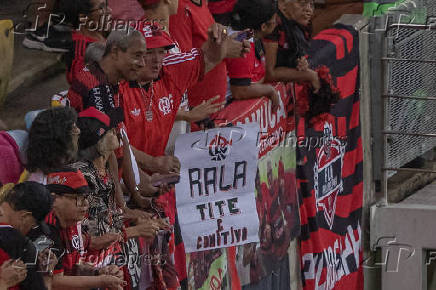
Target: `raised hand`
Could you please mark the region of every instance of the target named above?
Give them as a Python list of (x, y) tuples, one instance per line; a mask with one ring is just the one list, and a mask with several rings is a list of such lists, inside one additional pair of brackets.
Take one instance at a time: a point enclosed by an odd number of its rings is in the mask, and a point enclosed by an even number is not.
[(207, 118), (212, 114), (217, 112), (223, 108), (225, 104), (225, 101), (216, 103), (213, 103), (218, 100), (220, 96), (218, 95), (208, 100), (204, 101), (199, 105), (195, 107), (190, 111), (189, 112), (189, 121), (191, 122), (195, 122), (200, 121)]

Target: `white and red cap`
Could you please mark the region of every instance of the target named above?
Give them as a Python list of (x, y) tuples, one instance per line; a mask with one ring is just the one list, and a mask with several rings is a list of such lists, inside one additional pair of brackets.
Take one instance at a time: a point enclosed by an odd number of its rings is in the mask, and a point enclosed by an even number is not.
[(167, 32), (162, 29), (158, 24), (152, 24), (148, 22), (140, 26), (139, 30), (143, 35), (145, 37), (147, 49), (149, 48), (153, 49), (154, 48), (164, 48), (167, 50), (174, 48), (175, 44)]

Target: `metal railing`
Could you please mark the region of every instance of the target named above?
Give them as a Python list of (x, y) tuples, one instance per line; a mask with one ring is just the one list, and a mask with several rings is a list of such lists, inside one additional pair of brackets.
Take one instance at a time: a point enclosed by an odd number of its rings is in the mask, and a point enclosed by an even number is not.
[[(406, 164), (436, 147), (436, 25), (432, 24), (423, 25), (400, 23), (398, 15), (391, 14), (371, 19), (369, 32), (372, 33), (370, 50), (371, 60), (371, 81), (373, 144), (374, 179), (380, 181), (382, 195), (378, 201), (382, 203), (387, 203), (388, 179), (398, 171), (423, 172), (436, 173), (432, 170), (412, 168), (403, 168)], [(436, 2), (432, 7), (436, 8)]]

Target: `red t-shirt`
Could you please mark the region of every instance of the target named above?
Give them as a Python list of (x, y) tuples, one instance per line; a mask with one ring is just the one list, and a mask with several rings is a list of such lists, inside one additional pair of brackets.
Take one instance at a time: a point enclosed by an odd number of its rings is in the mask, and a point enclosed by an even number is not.
[[(163, 62), (163, 69), (161, 77), (150, 86), (142, 88), (135, 82), (124, 82), (120, 87), (120, 93), (123, 99), (123, 108), (125, 119), (124, 121), (131, 144), (136, 148), (152, 156), (160, 156), (164, 155), (165, 148), (176, 117), (177, 112), (184, 93), (186, 89), (196, 83), (203, 77), (204, 71), (204, 59), (200, 49), (193, 49), (188, 53), (173, 54), (166, 57)], [(152, 115), (152, 121), (147, 121), (147, 112), (151, 109)]]
[(239, 58), (233, 58), (225, 59), (225, 63), (226, 63), (229, 81), (229, 86), (226, 98), (229, 102), (231, 98), (231, 92), (230, 85), (239, 86), (250, 86), (251, 83), (255, 83), (263, 81), (265, 74), (265, 58), (262, 51), (258, 53), (259, 57), (257, 55), (255, 45), (253, 38), (250, 41), (251, 48), (249, 53), (243, 57)]
[(249, 53), (243, 57), (239, 58), (235, 58), (225, 59), (227, 67), (228, 76), (230, 80), (230, 85), (238, 85), (242, 86), (246, 85), (248, 86), (252, 82), (256, 83), (264, 79), (265, 73), (265, 58), (262, 52), (259, 59), (256, 55), (255, 43), (252, 38), (250, 41), (251, 48)]
[(235, 5), (237, 1), (235, 0), (209, 0), (208, 3), (208, 7), (211, 13), (215, 15), (216, 14), (224, 14), (232, 12)]
[[(265, 56), (263, 52), (264, 51), (261, 51), (259, 57), (255, 55), (254, 58), (254, 66), (252, 74), (252, 81), (255, 82), (262, 82), (265, 76), (266, 71), (265, 70)], [(253, 48), (254, 53), (256, 54), (255, 50)]]
[[(177, 14), (170, 17), (170, 33), (172, 37), (176, 39), (180, 47), (181, 51), (189, 51), (194, 47), (202, 47), (203, 43), (208, 39), (207, 29), (215, 22), (207, 6), (207, 1), (200, 1), (180, 0)], [(188, 97), (190, 106), (197, 106), (204, 100), (220, 95), (220, 101), (224, 101), (227, 87), (227, 76), (225, 63), (223, 62), (205, 75), (204, 79), (193, 87), (188, 90)]]
[(225, 64), (226, 62), (228, 76), (230, 80), (230, 84), (232, 85), (245, 86), (249, 86), (252, 80), (254, 68), (255, 55), (254, 48), (254, 42), (250, 42), (251, 46), (250, 53), (244, 57), (238, 58), (233, 58), (225, 59)]
[(69, 84), (72, 84), (73, 75), (78, 71), (84, 67), (84, 62), (86, 49), (89, 44), (98, 41), (97, 39), (86, 36), (81, 33), (77, 31), (72, 31), (72, 47), (66, 55), (67, 73), (66, 77)]

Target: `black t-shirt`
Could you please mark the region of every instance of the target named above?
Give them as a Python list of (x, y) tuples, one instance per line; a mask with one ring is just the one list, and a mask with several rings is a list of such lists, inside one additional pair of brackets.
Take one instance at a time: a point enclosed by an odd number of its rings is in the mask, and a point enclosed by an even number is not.
[(39, 270), (37, 255), (37, 251), (31, 241), (14, 228), (8, 225), (0, 225), (0, 249), (2, 252), (2, 261), (0, 261), (0, 265), (4, 263), (8, 259), (17, 259), (19, 258), (26, 264), (27, 272), (26, 279), (17, 286), (21, 289), (26, 290), (32, 289), (33, 290), (46, 290), (42, 274)]
[(53, 226), (45, 224), (44, 226), (39, 226), (33, 229), (28, 233), (28, 237), (36, 247), (38, 249), (42, 249), (49, 248), (57, 256), (58, 262), (55, 267), (53, 273), (56, 274), (63, 272), (63, 257), (65, 252), (65, 248), (60, 236), (57, 230)]
[(310, 34), (309, 29), (301, 26), (296, 21), (287, 19), (279, 10), (278, 24), (273, 33), (265, 37), (263, 41), (270, 42), (277, 42), (278, 44), (277, 58), (276, 67), (285, 67), (296, 68), (298, 59), (307, 54), (309, 46)]

